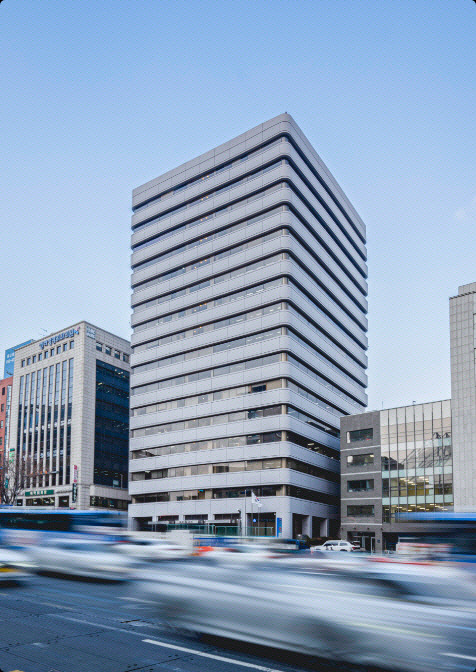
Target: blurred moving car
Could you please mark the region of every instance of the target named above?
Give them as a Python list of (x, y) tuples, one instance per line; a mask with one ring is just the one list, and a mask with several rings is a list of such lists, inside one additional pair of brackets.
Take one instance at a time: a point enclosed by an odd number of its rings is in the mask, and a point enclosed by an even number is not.
[(422, 566), (414, 567), (371, 563), (363, 559), (356, 562), (321, 562), (309, 556), (295, 563), (271, 561), (241, 564), (205, 557), (161, 564), (160, 570), (151, 568), (141, 574), (141, 579), (134, 587), (136, 596), (160, 611), (161, 617), (174, 627), (298, 652), (332, 660), (408, 672), (473, 672), (475, 665), (474, 634), (476, 626), (476, 594), (473, 586), (451, 569)]
[(186, 556), (190, 552), (183, 546), (164, 539), (135, 537), (126, 542), (115, 545), (115, 551), (135, 559), (145, 561), (150, 561), (179, 558)]
[(111, 544), (89, 540), (74, 539), (66, 538), (67, 539), (50, 540), (42, 545), (32, 546), (28, 549), (29, 556), (37, 571), (49, 572), (118, 581), (122, 581), (130, 578), (133, 568), (133, 563), (127, 558), (114, 552)]
[(0, 582), (24, 582), (29, 576), (28, 570), (31, 566), (31, 564), (26, 556), (23, 552), (9, 549), (1, 547), (0, 550)]
[(327, 540), (324, 544), (316, 546), (311, 547), (311, 552), (318, 551), (338, 551), (351, 552), (355, 551), (360, 550), (360, 546), (352, 543), (348, 541), (340, 540)]
[(224, 561), (244, 561), (255, 562), (258, 560), (265, 560), (276, 556), (276, 552), (270, 545), (253, 543), (237, 543), (232, 546), (216, 547), (205, 547), (206, 551), (202, 546), (199, 554), (208, 560), (212, 559)]

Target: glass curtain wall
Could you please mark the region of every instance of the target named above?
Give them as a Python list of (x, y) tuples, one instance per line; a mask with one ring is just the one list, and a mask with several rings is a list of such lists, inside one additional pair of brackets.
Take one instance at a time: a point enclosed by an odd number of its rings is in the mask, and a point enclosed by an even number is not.
[(397, 512), (437, 511), (447, 509), (453, 505), (453, 480), (450, 400), (432, 403), (416, 405), (382, 411), (380, 417), (383, 499), (383, 522), (394, 522)]
[(129, 372), (104, 362), (97, 360), (96, 365), (96, 397), (95, 430), (94, 484), (123, 488), (128, 488), (129, 411)]
[(70, 480), (71, 430), (73, 381), (73, 358), (49, 367), (43, 368), (21, 377), (19, 391), (19, 404), (17, 454), (22, 460), (25, 471), (27, 488), (44, 487), (67, 484)]

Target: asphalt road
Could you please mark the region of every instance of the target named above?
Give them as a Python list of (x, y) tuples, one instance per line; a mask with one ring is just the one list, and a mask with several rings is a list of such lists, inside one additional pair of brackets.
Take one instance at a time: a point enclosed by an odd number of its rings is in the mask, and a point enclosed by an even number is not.
[(332, 669), (328, 663), (322, 664), (279, 652), (214, 640), (204, 640), (191, 637), (170, 630), (160, 619), (160, 614), (153, 614), (134, 597), (133, 584), (116, 584), (34, 575), (23, 586), (7, 586), (0, 583), (0, 672), (228, 672), (308, 672), (312, 669), (341, 672), (352, 668), (339, 666)]

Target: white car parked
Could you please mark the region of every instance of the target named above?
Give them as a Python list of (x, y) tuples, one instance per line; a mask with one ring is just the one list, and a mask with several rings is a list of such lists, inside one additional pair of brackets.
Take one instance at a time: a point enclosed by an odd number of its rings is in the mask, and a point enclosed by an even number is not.
[(352, 552), (357, 550), (361, 550), (359, 546), (348, 541), (340, 540), (327, 540), (323, 545), (311, 547), (311, 552), (318, 551), (337, 551)]

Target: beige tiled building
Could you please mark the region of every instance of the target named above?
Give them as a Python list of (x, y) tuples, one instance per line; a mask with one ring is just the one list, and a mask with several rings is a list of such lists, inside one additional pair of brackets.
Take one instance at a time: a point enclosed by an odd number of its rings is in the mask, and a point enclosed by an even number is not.
[(82, 321), (24, 346), (16, 351), (11, 404), (10, 460), (18, 460), (28, 475), (25, 489), (17, 498), (17, 505), (36, 506), (71, 507), (80, 509), (97, 508), (111, 508), (126, 509), (128, 500), (128, 459), (130, 342), (86, 322)]

